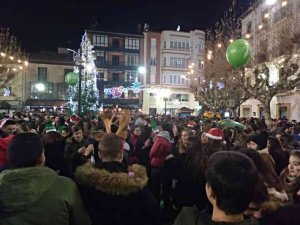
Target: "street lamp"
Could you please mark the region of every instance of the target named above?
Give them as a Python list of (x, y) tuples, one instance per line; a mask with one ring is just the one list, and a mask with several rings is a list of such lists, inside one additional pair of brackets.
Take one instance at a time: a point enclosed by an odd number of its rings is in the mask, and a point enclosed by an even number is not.
[(164, 103), (165, 102), (164, 106), (165, 116), (167, 113), (167, 102), (169, 99), (170, 94), (170, 90), (168, 89), (161, 89), (161, 93), (163, 98)]
[(164, 110), (166, 116), (167, 107), (166, 109), (167, 105), (168, 97), (164, 97), (163, 100), (165, 103), (165, 105)]

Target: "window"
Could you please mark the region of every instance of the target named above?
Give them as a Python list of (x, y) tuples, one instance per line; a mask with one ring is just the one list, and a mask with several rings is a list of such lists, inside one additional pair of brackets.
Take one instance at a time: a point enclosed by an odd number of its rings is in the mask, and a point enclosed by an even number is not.
[(65, 79), (66, 74), (71, 73), (69, 72), (73, 72), (73, 69), (64, 69), (64, 81)]
[(104, 65), (106, 61), (106, 55), (104, 51), (97, 51), (96, 54), (96, 63), (98, 63), (102, 65)]
[(54, 91), (53, 85), (54, 87), (53, 83), (43, 83), (43, 84), (45, 88), (44, 90), (39, 90), (38, 85), (40, 85), (40, 83), (38, 82), (33, 82), (32, 84), (31, 82), (30, 90), (31, 94), (31, 98), (36, 99), (53, 99), (53, 89)]
[(125, 48), (128, 49), (132, 49), (139, 50), (139, 39), (137, 38), (132, 38), (126, 37), (125, 40)]
[(178, 74), (166, 74), (168, 75), (164, 75), (164, 79), (163, 82), (164, 84), (179, 85), (184, 85), (188, 83), (186, 79), (184, 79), (184, 77), (182, 75)]
[(166, 41), (164, 41), (164, 48), (166, 48)]
[(187, 66), (188, 64), (188, 59), (183, 58), (171, 57), (170, 58), (170, 66), (175, 67), (179, 67), (183, 68)]
[(156, 57), (151, 57), (150, 64), (152, 66), (156, 66)]
[(189, 94), (181, 94), (181, 101), (184, 102), (188, 102), (189, 100)]
[(247, 32), (248, 34), (251, 33), (252, 27), (252, 23), (250, 20), (247, 24)]
[(57, 83), (57, 97), (58, 99), (67, 100), (67, 96), (66, 95), (68, 89), (68, 85), (65, 83)]
[(103, 71), (99, 71), (97, 75), (97, 79), (101, 81), (104, 81), (105, 79), (105, 73)]
[(186, 45), (186, 50), (189, 50), (189, 42), (187, 42)]
[(182, 50), (189, 50), (189, 42), (182, 42), (170, 41), (170, 47), (171, 49)]
[(112, 65), (119, 65), (119, 56), (117, 56), (113, 55), (112, 58)]
[(112, 47), (117, 48), (121, 47), (120, 46), (120, 40), (116, 38), (113, 38), (112, 41)]
[(42, 81), (46, 82), (47, 80), (47, 67), (38, 67), (38, 81)]
[(166, 66), (166, 57), (164, 57), (164, 66)]
[(104, 35), (98, 35), (94, 34), (93, 37), (93, 45), (96, 46), (104, 47), (108, 47), (108, 36)]
[(171, 94), (169, 98), (169, 101), (175, 101), (184, 102), (188, 102), (189, 100), (189, 94)]
[(139, 59), (139, 55), (135, 54), (125, 54), (125, 65), (128, 66), (137, 66), (139, 64), (139, 60), (137, 59)]
[(119, 73), (113, 73), (112, 76), (112, 81), (119, 81)]
[(134, 82), (137, 77), (138, 79), (137, 73), (134, 71), (127, 71), (126, 74), (126, 81), (130, 82)]
[(177, 49), (178, 48), (177, 45), (178, 42), (174, 42), (174, 49)]

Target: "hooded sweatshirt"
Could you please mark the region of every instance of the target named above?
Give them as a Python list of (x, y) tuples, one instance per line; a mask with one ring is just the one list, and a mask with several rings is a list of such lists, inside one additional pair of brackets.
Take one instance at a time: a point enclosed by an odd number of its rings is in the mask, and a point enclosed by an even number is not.
[(6, 170), (0, 173), (0, 225), (27, 225), (31, 224), (38, 225), (48, 225), (90, 224), (90, 219), (86, 212), (80, 197), (79, 192), (74, 182), (68, 178), (59, 176), (52, 170), (46, 167), (29, 167), (10, 170)]

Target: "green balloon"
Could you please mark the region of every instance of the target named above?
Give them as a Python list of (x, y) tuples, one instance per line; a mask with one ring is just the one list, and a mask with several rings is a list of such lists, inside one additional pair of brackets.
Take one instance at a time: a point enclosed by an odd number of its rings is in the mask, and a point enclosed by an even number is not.
[(223, 129), (226, 128), (235, 128), (240, 131), (242, 131), (246, 128), (245, 127), (244, 125), (233, 120), (227, 119), (223, 119), (225, 120), (221, 120), (218, 124), (218, 127)]
[(65, 77), (65, 81), (68, 85), (72, 86), (75, 86), (78, 82), (79, 81), (79, 77), (78, 73), (70, 72), (68, 74), (67, 73)]
[(243, 39), (238, 39), (229, 45), (226, 51), (226, 56), (227, 60), (230, 64), (236, 68), (242, 65), (244, 65), (248, 63), (252, 55), (252, 50), (250, 45), (249, 42)]

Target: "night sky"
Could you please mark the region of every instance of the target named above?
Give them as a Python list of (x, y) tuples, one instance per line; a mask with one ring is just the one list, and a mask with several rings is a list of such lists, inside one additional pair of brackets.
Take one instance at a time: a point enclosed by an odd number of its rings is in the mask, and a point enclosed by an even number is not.
[[(28, 52), (45, 51), (54, 51), (59, 47), (78, 48), (83, 31), (91, 26), (95, 27), (99, 30), (122, 32), (138, 32), (138, 24), (149, 23), (151, 31), (160, 31), (166, 29), (170, 29), (175, 30), (179, 24), (182, 31), (187, 31), (191, 29), (205, 29), (214, 24), (217, 20), (221, 18), (230, 5), (232, 0), (129, 0), (0, 0), (0, 27), (10, 27), (12, 33), (17, 36), (18, 40), (21, 44), (22, 48)], [(238, 9), (245, 8), (249, 4), (250, 0), (238, 0)]]

